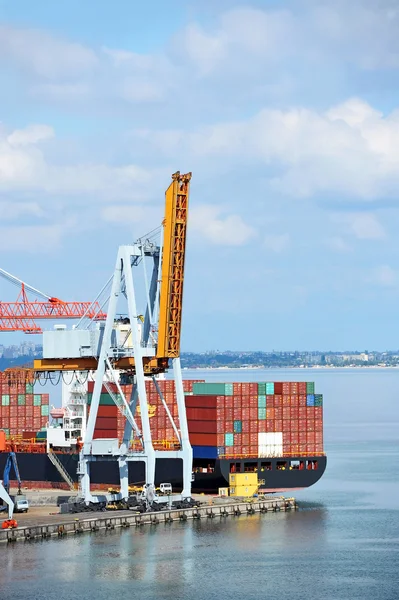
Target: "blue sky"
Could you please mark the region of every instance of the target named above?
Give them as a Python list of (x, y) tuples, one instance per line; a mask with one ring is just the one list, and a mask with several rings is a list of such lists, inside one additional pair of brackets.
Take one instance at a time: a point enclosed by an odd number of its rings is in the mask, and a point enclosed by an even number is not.
[[(162, 220), (164, 192), (174, 171), (193, 171), (185, 288), (183, 349), (382, 349), (398, 347), (399, 249), (396, 234), (399, 223), (399, 10), (392, 0), (301, 0), (287, 2), (208, 0), (135, 3), (127, 0), (56, 3), (0, 0), (0, 266), (49, 294), (68, 300), (92, 300), (112, 271), (118, 245), (132, 241)], [(11, 300), (16, 291), (5, 282), (0, 283), (0, 299)], [(4, 336), (3, 344), (18, 338)]]

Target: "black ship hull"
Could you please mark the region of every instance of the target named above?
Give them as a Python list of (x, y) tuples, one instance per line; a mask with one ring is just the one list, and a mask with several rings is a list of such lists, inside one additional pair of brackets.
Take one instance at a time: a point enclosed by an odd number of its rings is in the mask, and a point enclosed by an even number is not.
[[(310, 487), (321, 478), (326, 468), (327, 460), (325, 456), (305, 457), (298, 457), (290, 457), (289, 461), (285, 458), (255, 459), (194, 459), (192, 489), (193, 493), (218, 493), (218, 488), (229, 487), (229, 474), (233, 468), (236, 472), (243, 472), (249, 469), (257, 471), (259, 480), (264, 480), (260, 490), (267, 492), (281, 492)], [(21, 477), (23, 484), (32, 487), (48, 487), (61, 488), (65, 482), (46, 454), (26, 453), (16, 453)], [(182, 461), (178, 459), (158, 459), (156, 463), (155, 481), (156, 485), (165, 482), (171, 483), (175, 492), (182, 489)], [(115, 486), (119, 484), (119, 474), (117, 461), (97, 461), (90, 464), (90, 473), (92, 486)], [(73, 481), (77, 481), (78, 454), (56, 454)], [(129, 462), (129, 484), (142, 485), (145, 481), (145, 464), (140, 462)], [(305, 468), (281, 468), (281, 463), (297, 460)], [(0, 474), (4, 470), (7, 454), (0, 452)], [(312, 468), (307, 468), (309, 462)], [(267, 459), (267, 468), (264, 467)]]

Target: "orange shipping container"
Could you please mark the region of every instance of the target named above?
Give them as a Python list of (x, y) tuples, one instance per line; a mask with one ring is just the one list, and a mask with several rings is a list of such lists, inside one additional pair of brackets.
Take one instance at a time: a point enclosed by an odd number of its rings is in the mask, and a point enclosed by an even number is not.
[(190, 433), (189, 437), (191, 445), (196, 446), (217, 446), (217, 436), (215, 432), (215, 434), (207, 433)]

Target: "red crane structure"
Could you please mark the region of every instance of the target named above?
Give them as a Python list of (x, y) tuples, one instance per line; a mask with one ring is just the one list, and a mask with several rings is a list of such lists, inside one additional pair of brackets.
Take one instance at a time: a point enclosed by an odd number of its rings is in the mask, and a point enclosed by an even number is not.
[[(37, 334), (42, 333), (41, 327), (37, 325), (36, 320), (65, 319), (79, 319), (85, 317), (98, 320), (105, 320), (106, 314), (102, 312), (99, 302), (65, 302), (55, 297), (51, 297), (31, 286), (4, 270), (0, 268), (0, 276), (1, 276), (20, 288), (16, 302), (4, 302), (0, 301), (0, 332), (22, 331), (31, 334)], [(43, 301), (36, 300), (32, 301), (28, 300), (27, 292), (30, 292), (42, 298)]]

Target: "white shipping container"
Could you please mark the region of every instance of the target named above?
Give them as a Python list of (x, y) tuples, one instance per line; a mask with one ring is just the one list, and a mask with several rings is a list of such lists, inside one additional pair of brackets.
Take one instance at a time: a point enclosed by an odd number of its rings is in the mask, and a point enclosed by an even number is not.
[(283, 432), (270, 432), (268, 433), (258, 433), (258, 447), (259, 457), (277, 457), (282, 456), (283, 452)]

